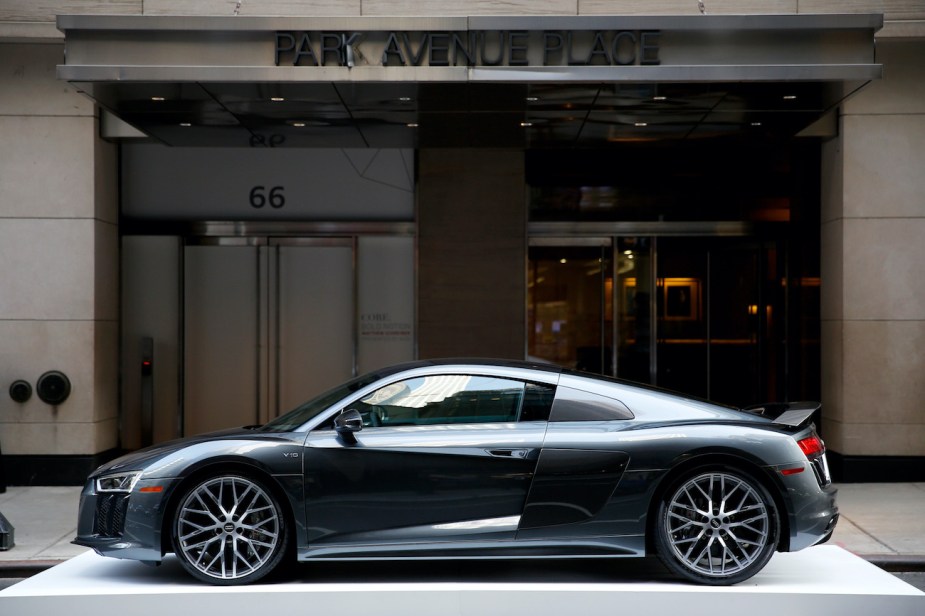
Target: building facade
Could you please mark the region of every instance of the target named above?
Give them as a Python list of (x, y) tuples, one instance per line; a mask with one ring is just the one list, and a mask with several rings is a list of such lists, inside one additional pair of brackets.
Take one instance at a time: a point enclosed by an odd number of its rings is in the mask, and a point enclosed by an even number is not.
[(925, 477), (925, 276), (925, 243), (925, 4), (915, 1), (852, 2), (778, 0), (698, 3), (552, 0), (540, 2), (179, 2), (174, 1), (4, 2), (0, 7), (0, 439), (7, 483), (79, 483), (95, 464), (119, 451), (206, 430), (264, 421), (350, 375), (409, 359), (454, 356), (528, 358), (650, 383), (735, 405), (817, 398), (824, 404), (819, 423), (838, 474), (849, 480)]

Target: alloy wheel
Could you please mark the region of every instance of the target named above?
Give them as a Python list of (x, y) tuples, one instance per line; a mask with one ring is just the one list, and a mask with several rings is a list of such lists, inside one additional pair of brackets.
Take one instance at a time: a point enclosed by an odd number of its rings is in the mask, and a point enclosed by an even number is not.
[(723, 472), (707, 472), (693, 477), (678, 487), (667, 503), (662, 520), (664, 534), (676, 562), (700, 576), (717, 579), (733, 577), (753, 569), (746, 577), (761, 568), (770, 556), (768, 548), (772, 535), (772, 516), (768, 502), (758, 489), (739, 476)]
[(175, 527), (175, 547), (185, 566), (198, 576), (217, 582), (233, 583), (248, 578), (252, 580), (261, 577), (276, 565), (283, 543), (283, 522), (279, 508), (270, 494), (257, 483), (247, 478), (229, 475), (209, 480), (199, 484), (189, 491), (177, 511)]

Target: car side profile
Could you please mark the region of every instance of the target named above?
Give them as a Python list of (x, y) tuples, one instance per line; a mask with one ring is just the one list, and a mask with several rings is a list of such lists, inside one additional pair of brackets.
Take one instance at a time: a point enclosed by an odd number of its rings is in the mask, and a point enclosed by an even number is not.
[(573, 558), (639, 557), (655, 553), (676, 576), (695, 583), (719, 585), (739, 583), (760, 571), (776, 551), (797, 551), (829, 539), (839, 517), (823, 444), (811, 422), (815, 403), (775, 404), (741, 411), (647, 387), (526, 362), (445, 360), (407, 363), (356, 378), (263, 425), (186, 438), (131, 453), (93, 471), (81, 495), (77, 542), (103, 555), (158, 564), (172, 551), (192, 577), (213, 584), (245, 584), (263, 579), (285, 560)]

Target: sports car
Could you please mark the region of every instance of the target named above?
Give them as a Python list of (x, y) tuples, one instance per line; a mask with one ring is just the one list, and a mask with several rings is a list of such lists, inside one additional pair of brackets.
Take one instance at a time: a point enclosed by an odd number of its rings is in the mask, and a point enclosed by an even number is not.
[(760, 571), (776, 551), (797, 551), (828, 540), (839, 517), (823, 444), (811, 422), (817, 403), (770, 404), (741, 411), (639, 385), (527, 362), (445, 361), (406, 363), (356, 378), (267, 423), (182, 439), (137, 451), (100, 467), (90, 475), (81, 495), (76, 544), (92, 547), (98, 554), (158, 564), (172, 551), (192, 577), (214, 584), (245, 584), (264, 578), (286, 561), (370, 559), (461, 559), (658, 557), (671, 572), (688, 581), (716, 585), (740, 583)]

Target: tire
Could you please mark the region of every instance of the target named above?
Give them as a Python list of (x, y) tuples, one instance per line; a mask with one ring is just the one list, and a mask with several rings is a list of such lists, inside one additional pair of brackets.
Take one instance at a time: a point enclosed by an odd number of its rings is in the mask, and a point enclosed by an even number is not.
[(776, 549), (780, 524), (774, 500), (759, 482), (745, 473), (724, 468), (712, 469), (702, 468), (681, 478), (666, 491), (659, 505), (655, 528), (657, 553), (661, 561), (675, 574), (690, 581), (710, 585), (728, 585), (741, 582), (753, 576), (767, 564)]
[(265, 577), (277, 567), (286, 551), (288, 529), (282, 509), (270, 490), (256, 479), (236, 474), (226, 474), (197, 482), (184, 492), (174, 515), (171, 529), (174, 552), (186, 570), (197, 579), (216, 585), (234, 585), (251, 583)]

